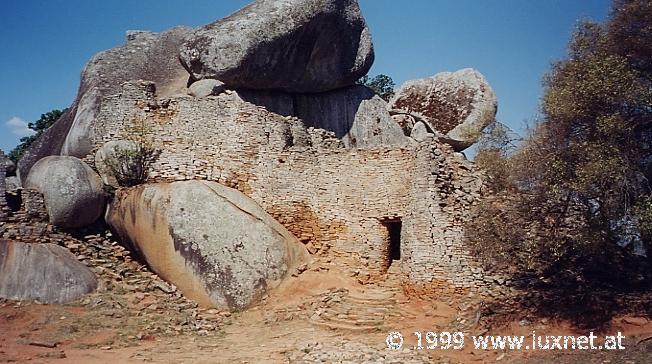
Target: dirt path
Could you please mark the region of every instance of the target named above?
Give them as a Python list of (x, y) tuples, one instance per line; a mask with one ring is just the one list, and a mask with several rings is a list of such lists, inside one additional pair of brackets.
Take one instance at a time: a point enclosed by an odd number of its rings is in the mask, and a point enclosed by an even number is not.
[[(474, 350), (468, 341), (463, 350), (410, 350), (416, 343), (413, 331), (453, 331), (464, 329), (467, 337), (487, 331), (473, 325), (473, 309), (461, 311), (459, 305), (448, 302), (421, 301), (404, 297), (391, 273), (387, 281), (369, 285), (362, 285), (333, 266), (318, 263), (297, 277), (292, 277), (255, 307), (245, 312), (233, 314), (212, 310), (200, 310), (137, 266), (130, 278), (119, 279), (105, 274), (104, 290), (74, 305), (58, 306), (0, 301), (0, 362), (37, 363), (253, 363), (308, 363), (319, 362), (384, 363), (422, 363), (427, 362), (460, 363), (529, 362), (572, 363), (593, 362), (596, 357), (602, 362), (650, 363), (652, 349), (644, 339), (652, 336), (652, 323), (640, 318), (621, 318), (615, 321), (612, 329), (621, 331), (629, 337), (630, 350), (618, 353), (590, 353), (506, 352)], [(533, 330), (555, 334), (576, 333), (571, 327), (560, 323), (539, 322), (531, 323), (515, 322), (490, 334), (528, 335)], [(390, 331), (399, 331), (405, 335), (405, 350), (388, 351), (385, 339)]]

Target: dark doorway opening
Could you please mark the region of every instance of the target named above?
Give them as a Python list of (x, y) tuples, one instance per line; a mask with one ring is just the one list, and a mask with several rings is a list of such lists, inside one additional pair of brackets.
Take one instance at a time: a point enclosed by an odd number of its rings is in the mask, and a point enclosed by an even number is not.
[(22, 200), (20, 192), (8, 192), (5, 194), (5, 198), (7, 203), (7, 207), (13, 212), (18, 212), (20, 209), (22, 205)]
[(393, 261), (401, 259), (401, 236), (402, 224), (401, 220), (391, 220), (384, 223), (388, 231), (389, 235), (388, 264), (389, 262), (390, 266)]

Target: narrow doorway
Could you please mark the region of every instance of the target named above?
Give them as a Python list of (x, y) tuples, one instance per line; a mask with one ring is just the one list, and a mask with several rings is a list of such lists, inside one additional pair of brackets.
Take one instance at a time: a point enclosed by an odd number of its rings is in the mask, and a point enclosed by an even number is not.
[(402, 224), (401, 220), (389, 220), (383, 223), (388, 231), (389, 238), (388, 257), (388, 266), (392, 264), (392, 262), (401, 260), (401, 236)]

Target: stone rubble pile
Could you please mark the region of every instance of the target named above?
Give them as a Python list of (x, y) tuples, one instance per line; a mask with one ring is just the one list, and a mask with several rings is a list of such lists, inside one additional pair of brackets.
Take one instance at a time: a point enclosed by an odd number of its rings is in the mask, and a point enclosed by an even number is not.
[(136, 320), (143, 335), (176, 335), (186, 333), (192, 333), (202, 335), (213, 335), (231, 314), (225, 311), (199, 308), (198, 304), (186, 298), (174, 287), (161, 279), (136, 259), (130, 251), (114, 240), (110, 231), (82, 236), (77, 238), (66, 234), (61, 244), (70, 250), (77, 258), (94, 272), (102, 283), (102, 288), (96, 293), (83, 299), (79, 302), (86, 307), (111, 311), (113, 316), (117, 315)]

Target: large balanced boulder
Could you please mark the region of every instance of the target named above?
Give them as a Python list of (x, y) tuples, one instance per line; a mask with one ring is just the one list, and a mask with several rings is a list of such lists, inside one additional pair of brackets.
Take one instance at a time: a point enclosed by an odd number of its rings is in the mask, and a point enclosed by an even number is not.
[(152, 184), (118, 192), (107, 213), (107, 221), (117, 234), (137, 252), (159, 276), (178, 287), (186, 296), (205, 306), (211, 306), (237, 310), (245, 308), (256, 301), (270, 288), (274, 287), (308, 256), (305, 247), (281, 225), (270, 216), (252, 200), (239, 192), (216, 183), (203, 181), (185, 181), (183, 182)]
[(65, 248), (52, 244), (32, 244), (0, 240), (0, 297), (15, 300), (37, 300), (43, 303), (54, 304), (61, 304), (73, 301), (88, 293), (94, 292), (97, 287), (97, 281), (95, 275), (71, 253)]
[(494, 92), (482, 74), (473, 69), (463, 69), (456, 72), (447, 72), (439, 73), (429, 78), (408, 81), (402, 85), (390, 102), (389, 106), (391, 110), (414, 114), (421, 119), (425, 119), (434, 132), (442, 136), (440, 139), (452, 145), (455, 150), (462, 151), (478, 141), (484, 128), (495, 121), (497, 109), (497, 99)]
[(356, 0), (258, 0), (228, 17), (198, 29), (181, 47), (180, 56), (182, 63), (194, 79), (215, 78), (232, 88), (284, 90), (288, 92), (307, 93), (327, 91), (350, 85), (368, 72), (374, 60), (373, 46), (370, 33)]
[(96, 221), (103, 213), (105, 209), (105, 195), (101, 178), (85, 163), (78, 158), (65, 156), (51, 156), (39, 160), (32, 168), (25, 183), (24, 188), (34, 189), (43, 194), (50, 221), (53, 225), (65, 228), (76, 228), (88, 225)]

